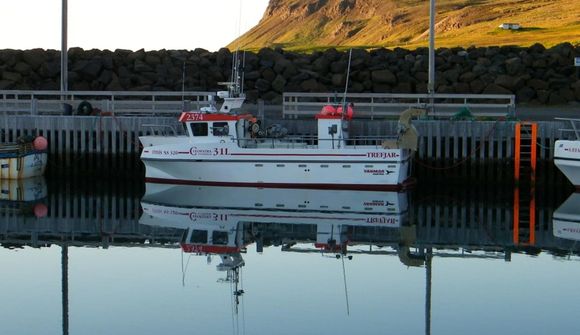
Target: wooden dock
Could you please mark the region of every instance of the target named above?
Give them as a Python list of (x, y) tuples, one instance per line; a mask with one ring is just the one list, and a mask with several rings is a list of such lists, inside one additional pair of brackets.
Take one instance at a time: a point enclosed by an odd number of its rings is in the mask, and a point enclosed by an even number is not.
[[(56, 175), (135, 176), (142, 176), (143, 170), (139, 157), (141, 149), (138, 137), (151, 132), (147, 125), (153, 124), (170, 126), (180, 133), (183, 129), (176, 116), (84, 116), (44, 115), (0, 115), (0, 143), (13, 142), (21, 135), (42, 135), (49, 140), (49, 174)], [(514, 135), (515, 121), (462, 121), (440, 120), (421, 120), (413, 122), (420, 135), (420, 143), (416, 161), (434, 169), (439, 169), (489, 163), (510, 164), (514, 157)], [(537, 123), (538, 162), (552, 162), (554, 141), (559, 137), (559, 130), (565, 126), (563, 121), (542, 121)], [(386, 120), (352, 120), (350, 131), (351, 135), (380, 136), (392, 136), (397, 131), (397, 122)], [(280, 123), (287, 128), (289, 134), (316, 135), (316, 124), (314, 120), (283, 120), (266, 120), (266, 124)]]

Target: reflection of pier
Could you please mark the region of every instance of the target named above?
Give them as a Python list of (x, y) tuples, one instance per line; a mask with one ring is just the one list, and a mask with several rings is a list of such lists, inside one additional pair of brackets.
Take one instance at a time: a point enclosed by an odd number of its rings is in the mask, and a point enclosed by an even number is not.
[[(365, 207), (357, 207), (353, 202), (348, 210), (346, 204), (320, 211), (308, 207), (306, 214), (291, 206), (308, 206), (319, 205), (319, 200), (332, 198), (311, 195), (307, 204), (288, 202), (288, 190), (281, 192), (282, 198), (267, 196), (258, 201), (250, 197), (244, 199), (249, 204), (260, 207), (271, 206), (268, 211), (244, 208), (220, 208), (205, 202), (202, 207), (171, 206), (172, 199), (188, 199), (162, 196), (170, 203), (162, 204), (153, 213), (175, 216), (174, 222), (157, 226), (143, 218), (138, 190), (132, 191), (110, 188), (105, 189), (75, 190), (65, 185), (59, 190), (49, 187), (53, 193), (18, 201), (7, 200), (0, 203), (0, 244), (5, 247), (33, 246), (38, 247), (54, 244), (61, 245), (63, 334), (68, 334), (68, 255), (70, 246), (180, 247), (196, 254), (220, 254), (221, 263), (217, 269), (226, 273), (225, 280), (232, 284), (233, 308), (243, 299), (243, 287), (237, 285), (244, 265), (243, 254), (250, 248), (260, 252), (266, 247), (280, 247), (283, 252), (325, 253), (335, 255), (344, 262), (346, 255), (369, 254), (398, 256), (402, 263), (409, 266), (421, 266), (425, 268), (425, 333), (431, 333), (431, 294), (433, 273), (437, 271), (435, 258), (447, 257), (470, 258), (489, 258), (509, 261), (513, 252), (536, 254), (546, 252), (556, 255), (579, 254), (577, 243), (579, 230), (576, 208), (580, 212), (578, 196), (573, 196), (553, 214), (553, 204), (546, 204), (544, 198), (540, 197), (535, 211), (537, 218), (534, 227), (534, 243), (524, 245), (514, 238), (514, 207), (512, 190), (504, 190), (478, 193), (471, 190), (450, 191), (445, 195), (424, 198), (418, 189), (405, 209), (387, 215), (383, 212), (370, 213), (370, 218), (355, 224)], [(188, 250), (187, 242), (192, 242), (191, 225), (217, 231), (221, 228), (234, 236), (232, 249), (193, 246)], [(202, 234), (198, 233), (195, 238), (212, 236), (213, 241), (224, 243), (224, 235)], [(395, 203), (389, 200), (382, 202), (373, 200), (362, 202), (370, 208), (382, 204)], [(46, 213), (32, 210), (37, 202), (46, 205)], [(341, 207), (343, 214), (334, 215)], [(340, 227), (326, 230), (320, 227)], [(402, 220), (390, 220), (385, 218), (398, 218)]]
[[(88, 187), (79, 188), (68, 184), (62, 185), (54, 184), (48, 185), (48, 194), (45, 179), (40, 179), (45, 192), (31, 201), (5, 200), (0, 203), (0, 244), (5, 247), (33, 246), (38, 247), (54, 244), (72, 246), (130, 246), (175, 247), (181, 235), (182, 230), (139, 225), (138, 220), (141, 213), (139, 189), (118, 188), (113, 185), (94, 184)], [(35, 215), (33, 208), (37, 204), (43, 204), (45, 211), (42, 216)]]
[[(534, 236), (534, 243), (522, 243), (514, 232), (514, 200), (513, 192), (518, 190), (496, 190), (492, 189), (479, 193), (469, 189), (449, 191), (450, 196), (439, 196), (425, 200), (415, 199), (413, 208), (417, 233), (415, 246), (431, 247), (441, 249), (453, 249), (462, 248), (466, 251), (497, 251), (504, 252), (509, 260), (509, 252), (518, 251), (535, 254), (542, 251), (553, 253), (557, 255), (564, 253), (578, 253), (580, 248), (571, 241), (555, 237), (552, 231), (554, 206), (544, 202), (554, 201), (556, 206), (563, 201), (564, 194), (553, 194), (554, 200), (545, 195), (538, 197), (535, 204), (535, 219), (533, 231), (527, 234)], [(520, 234), (523, 229), (520, 225)]]
[[(208, 189), (199, 194), (200, 207), (186, 207), (189, 197), (170, 196), (172, 189), (155, 200), (170, 199), (167, 204), (153, 203), (144, 211), (158, 216), (144, 216), (138, 191), (107, 189), (76, 190), (66, 185), (47, 194), (42, 182), (32, 188), (35, 196), (0, 200), (0, 245), (7, 247), (60, 245), (61, 250), (63, 334), (69, 334), (69, 250), (71, 246), (112, 246), (170, 248), (182, 247), (184, 251), (202, 255), (219, 254), (220, 262), (216, 269), (224, 273), (224, 280), (230, 285), (233, 312), (237, 314), (238, 303), (242, 307), (244, 291), (241, 279), (244, 255), (254, 243), (257, 253), (268, 247), (280, 247), (281, 251), (332, 255), (344, 263), (352, 255), (355, 262), (360, 254), (373, 254), (377, 257), (392, 255), (408, 266), (419, 266), (425, 268), (425, 334), (431, 334), (431, 296), (439, 288), (433, 276), (437, 271), (437, 258), (450, 257), (469, 259), (489, 258), (510, 261), (512, 253), (536, 254), (545, 252), (560, 256), (579, 253), (577, 242), (580, 238), (580, 195), (574, 194), (556, 210), (554, 204), (562, 204), (564, 195), (549, 201), (544, 193), (539, 196), (534, 210), (536, 215), (532, 243), (522, 243), (514, 238), (514, 195), (512, 189), (477, 192), (470, 190), (452, 190), (443, 195), (427, 196), (419, 188), (411, 195), (409, 205), (405, 201), (407, 194), (376, 194), (384, 199), (368, 199), (358, 206), (356, 201), (332, 204), (326, 202), (337, 194), (301, 194), (293, 202), (286, 189), (277, 194), (267, 193), (260, 199), (237, 193), (230, 200), (241, 199), (245, 202), (229, 208), (215, 206), (215, 200), (224, 201), (224, 195), (218, 192), (212, 200)], [(1, 194), (21, 194), (18, 187), (5, 191)], [(346, 289), (346, 275), (343, 271), (348, 314), (348, 296)], [(375, 210), (381, 207), (393, 206), (391, 210)], [(177, 205), (170, 203), (177, 200), (184, 201)], [(197, 226), (197, 233), (193, 234), (192, 226)], [(208, 242), (202, 247), (200, 241)], [(206, 228), (207, 234), (200, 233)]]
[[(349, 253), (366, 252), (381, 254), (397, 254), (394, 249), (407, 247), (418, 255), (426, 248), (434, 248), (434, 257), (463, 257), (467, 256), (490, 257), (490, 253), (470, 253), (478, 250), (497, 253), (494, 257), (502, 258), (503, 252), (509, 260), (509, 253), (519, 250), (529, 253), (549, 252), (559, 255), (579, 252), (573, 240), (553, 236), (552, 206), (547, 206), (540, 196), (536, 209), (535, 245), (523, 245), (514, 243), (513, 226), (513, 195), (510, 190), (491, 190), (485, 193), (466, 190), (457, 192), (449, 192), (452, 196), (437, 196), (421, 199), (419, 190), (410, 199), (407, 218), (397, 229), (380, 225), (349, 225), (341, 234), (348, 237)], [(7, 248), (21, 245), (40, 246), (65, 243), (69, 246), (117, 246), (178, 247), (185, 227), (162, 227), (138, 223), (142, 212), (140, 204), (140, 190), (117, 189), (113, 186), (90, 189), (75, 189), (69, 185), (49, 185), (49, 194), (35, 201), (45, 204), (48, 209), (44, 217), (36, 217), (28, 204), (6, 201), (0, 202), (0, 243)], [(298, 252), (305, 244), (315, 245), (319, 240), (316, 225), (304, 223), (290, 218), (269, 220), (248, 216), (239, 220), (247, 230), (260, 234), (248, 243), (256, 243), (258, 249), (270, 246), (281, 246), (285, 250)], [(564, 199), (555, 199), (556, 206)]]

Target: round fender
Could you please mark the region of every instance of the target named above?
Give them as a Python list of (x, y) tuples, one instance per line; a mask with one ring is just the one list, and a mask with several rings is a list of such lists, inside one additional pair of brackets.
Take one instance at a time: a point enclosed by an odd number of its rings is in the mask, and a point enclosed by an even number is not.
[(77, 114), (80, 115), (89, 115), (93, 112), (93, 108), (91, 104), (88, 101), (84, 100), (78, 105), (77, 110)]

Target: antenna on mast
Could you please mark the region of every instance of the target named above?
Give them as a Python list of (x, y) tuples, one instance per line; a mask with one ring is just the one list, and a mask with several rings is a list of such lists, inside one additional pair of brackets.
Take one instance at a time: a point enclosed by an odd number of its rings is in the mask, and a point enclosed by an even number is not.
[(347, 68), (347, 74), (346, 79), (345, 88), (343, 96), (342, 107), (342, 111), (343, 117), (346, 110), (346, 100), (348, 89), (350, 73), (351, 62), (352, 56), (352, 47), (349, 51), (349, 56)]
[(186, 67), (186, 63), (184, 59), (183, 63), (182, 72), (182, 110), (185, 111), (185, 79)]
[(343, 277), (345, 293), (346, 301), (347, 315), (350, 315), (349, 300), (347, 286), (346, 274), (345, 269), (344, 259), (344, 255), (341, 256), (342, 263)]

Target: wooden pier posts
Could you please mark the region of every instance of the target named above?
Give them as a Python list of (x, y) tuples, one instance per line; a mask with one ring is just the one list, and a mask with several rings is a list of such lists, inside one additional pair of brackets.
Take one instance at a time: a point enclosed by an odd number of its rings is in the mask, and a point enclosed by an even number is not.
[[(139, 158), (141, 148), (138, 137), (149, 132), (143, 126), (149, 124), (168, 125), (181, 129), (176, 117), (149, 117), (82, 116), (0, 115), (0, 143), (12, 142), (22, 135), (33, 134), (45, 136), (49, 142), (49, 175), (76, 175), (129, 177), (142, 175), (143, 167)], [(515, 150), (521, 147), (516, 142), (515, 121), (463, 121), (441, 120), (420, 120), (412, 122), (419, 132), (419, 147), (414, 164), (415, 175), (422, 177), (434, 175), (443, 175), (450, 178), (461, 177), (496, 179), (510, 181), (514, 178), (513, 169)], [(542, 182), (551, 182), (558, 179), (552, 171), (553, 145), (563, 124), (557, 121), (549, 122), (537, 122), (537, 129), (534, 137), (537, 142), (536, 155), (539, 168), (550, 173), (535, 173)], [(354, 120), (350, 123), (350, 136), (392, 136), (396, 134), (397, 122), (393, 120)], [(267, 124), (280, 123), (287, 128), (289, 134), (314, 135), (316, 131), (315, 120), (287, 120), (266, 120)]]

